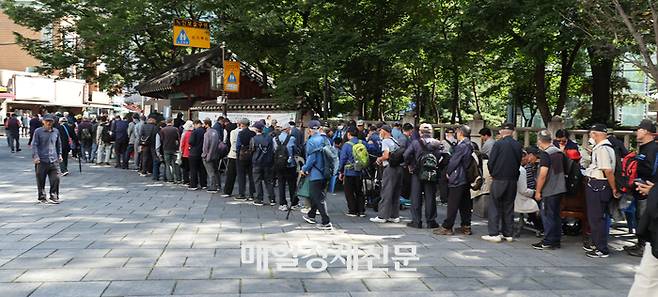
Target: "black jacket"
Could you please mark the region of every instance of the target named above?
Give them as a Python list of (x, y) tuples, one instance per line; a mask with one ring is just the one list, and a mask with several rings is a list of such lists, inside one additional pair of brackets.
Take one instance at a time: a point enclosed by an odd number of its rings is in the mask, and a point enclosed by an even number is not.
[(189, 153), (190, 157), (195, 156), (199, 157), (202, 155), (203, 149), (204, 136), (205, 132), (205, 128), (201, 127), (200, 127), (193, 130), (191, 136), (190, 134), (189, 142), (190, 148)]
[(69, 151), (77, 148), (78, 144), (78, 138), (75, 132), (75, 129), (70, 125), (66, 123), (63, 123), (57, 127), (60, 133), (60, 137), (63, 151)]
[(491, 150), (490, 155), (489, 153), (488, 167), (490, 174), (494, 179), (499, 180), (517, 181), (519, 177), (519, 168), (521, 163), (522, 151), (522, 145), (510, 136), (507, 136), (496, 142)]

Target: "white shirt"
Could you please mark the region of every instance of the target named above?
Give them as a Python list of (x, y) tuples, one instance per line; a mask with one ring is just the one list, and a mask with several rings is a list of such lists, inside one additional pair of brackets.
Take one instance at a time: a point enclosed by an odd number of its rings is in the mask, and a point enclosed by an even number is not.
[(606, 179), (605, 175), (603, 171), (609, 169), (613, 171), (615, 170), (615, 152), (610, 142), (607, 139), (600, 142), (593, 147), (592, 152), (592, 159), (590, 165), (586, 168), (585, 172), (585, 176), (595, 179)]

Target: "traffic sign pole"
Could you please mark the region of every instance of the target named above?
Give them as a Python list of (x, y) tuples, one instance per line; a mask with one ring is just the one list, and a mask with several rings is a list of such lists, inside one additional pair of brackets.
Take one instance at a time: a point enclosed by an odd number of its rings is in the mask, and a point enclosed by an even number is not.
[[(224, 83), (222, 83), (222, 91), (223, 107), (223, 113), (224, 117), (227, 117), (227, 115), (228, 101), (226, 97), (226, 93), (225, 89), (223, 85)], [(225, 56), (225, 43), (226, 42), (222, 41), (220, 46), (222, 51), (222, 82), (224, 81), (224, 79), (223, 74), (225, 70), (224, 66)]]

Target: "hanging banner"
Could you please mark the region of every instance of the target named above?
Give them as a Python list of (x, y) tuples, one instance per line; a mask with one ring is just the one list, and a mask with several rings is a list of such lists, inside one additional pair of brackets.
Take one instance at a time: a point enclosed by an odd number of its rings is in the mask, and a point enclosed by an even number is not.
[(240, 61), (224, 61), (224, 72), (223, 70), (224, 78), (224, 91), (228, 92), (232, 92), (236, 93), (239, 92), (240, 68)]
[(183, 46), (201, 48), (210, 48), (210, 37), (209, 24), (210, 23), (183, 19), (174, 19), (173, 26), (173, 42), (174, 46)]

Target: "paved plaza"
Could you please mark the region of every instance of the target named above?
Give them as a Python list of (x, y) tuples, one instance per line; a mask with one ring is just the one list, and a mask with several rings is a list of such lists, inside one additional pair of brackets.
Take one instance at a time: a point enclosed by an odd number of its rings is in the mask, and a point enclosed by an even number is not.
[[(138, 176), (136, 172), (83, 164), (82, 173), (78, 173), (77, 160), (70, 160), (71, 175), (61, 179), (61, 205), (36, 205), (35, 177), (29, 149), (24, 145), (22, 153), (11, 154), (5, 146), (0, 152), (0, 297), (145, 296), (354, 296), (542, 296), (625, 296), (633, 281), (634, 270), (640, 259), (615, 251), (606, 259), (591, 259), (584, 256), (579, 237), (566, 237), (561, 249), (553, 251), (535, 251), (528, 245), (537, 241), (533, 234), (525, 233), (516, 242), (495, 244), (479, 239), (486, 229), (486, 222), (478, 218), (474, 222), (474, 236), (438, 237), (429, 231), (407, 228), (404, 224), (374, 224), (365, 219), (344, 216), (345, 202), (343, 194), (328, 194), (329, 209), (336, 231), (320, 231), (302, 221), (300, 212), (292, 213), (289, 220), (274, 206), (255, 206), (199, 191), (188, 191), (183, 187), (155, 182)], [(394, 261), (377, 260), (369, 272), (365, 261), (359, 260), (359, 271), (348, 271), (341, 261), (330, 262), (327, 268), (317, 272), (309, 271), (306, 266), (314, 257), (299, 255), (299, 271), (281, 271), (276, 269), (277, 261), (270, 255), (269, 270), (257, 271), (257, 264), (241, 260), (241, 248), (250, 251), (271, 247), (292, 249), (301, 246), (318, 247), (314, 259), (322, 259), (320, 249), (345, 245), (382, 251), (387, 248), (392, 258), (395, 246), (414, 245), (420, 260), (407, 263), (417, 271), (396, 271)], [(618, 238), (611, 243), (617, 250), (623, 241)], [(445, 218), (445, 207), (439, 207), (439, 219)], [(323, 264), (316, 260), (313, 268)], [(408, 210), (401, 213), (408, 218)]]

